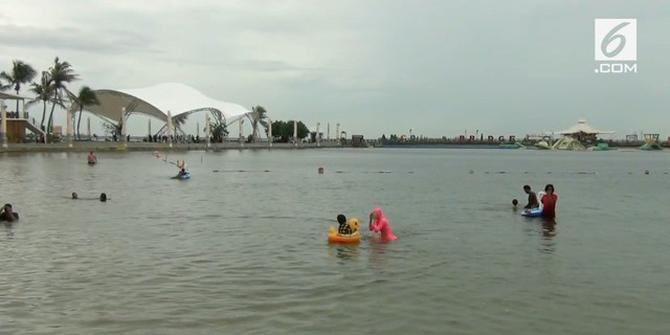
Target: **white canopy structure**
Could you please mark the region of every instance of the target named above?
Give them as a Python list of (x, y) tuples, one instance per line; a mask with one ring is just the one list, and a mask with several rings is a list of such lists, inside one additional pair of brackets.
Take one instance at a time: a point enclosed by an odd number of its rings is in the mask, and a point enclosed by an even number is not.
[(594, 128), (589, 125), (585, 119), (579, 119), (577, 124), (565, 130), (558, 132), (560, 134), (565, 136), (552, 145), (552, 149), (563, 150), (585, 150), (587, 145), (594, 145), (598, 142), (597, 135), (604, 134), (612, 134), (615, 132), (609, 131), (602, 131)]
[[(172, 114), (172, 119), (191, 113), (201, 111), (212, 111), (220, 113), (227, 124), (235, 122), (252, 112), (244, 107), (236, 104), (213, 99), (206, 96), (197, 90), (184, 84), (176, 83), (164, 83), (145, 88), (116, 90), (110, 89), (102, 89), (94, 91), (101, 104), (85, 106), (85, 110), (116, 123), (122, 120), (123, 110), (125, 108), (127, 115), (138, 113), (153, 117), (167, 123), (168, 111)], [(72, 105), (73, 110), (78, 110), (79, 106)]]
[(559, 132), (559, 134), (566, 135), (575, 134), (579, 134), (579, 133), (591, 135), (604, 134), (612, 134), (615, 132), (609, 131), (602, 131), (594, 128), (589, 125), (585, 119), (579, 119), (577, 124), (565, 130)]

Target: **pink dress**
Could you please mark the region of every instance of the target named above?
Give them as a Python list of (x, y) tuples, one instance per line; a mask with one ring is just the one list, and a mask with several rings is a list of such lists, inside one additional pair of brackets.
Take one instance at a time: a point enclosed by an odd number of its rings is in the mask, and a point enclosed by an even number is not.
[(369, 230), (375, 232), (379, 232), (383, 241), (393, 241), (397, 239), (397, 238), (393, 233), (389, 223), (382, 211), (381, 208), (374, 208), (373, 211), (375, 217), (374, 221), (371, 222), (369, 226)]

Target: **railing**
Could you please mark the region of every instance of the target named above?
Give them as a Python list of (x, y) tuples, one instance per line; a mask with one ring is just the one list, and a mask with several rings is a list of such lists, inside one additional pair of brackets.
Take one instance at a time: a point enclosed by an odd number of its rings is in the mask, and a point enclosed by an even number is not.
[(29, 113), (27, 112), (18, 113), (14, 112), (6, 112), (7, 118), (10, 119), (29, 119)]

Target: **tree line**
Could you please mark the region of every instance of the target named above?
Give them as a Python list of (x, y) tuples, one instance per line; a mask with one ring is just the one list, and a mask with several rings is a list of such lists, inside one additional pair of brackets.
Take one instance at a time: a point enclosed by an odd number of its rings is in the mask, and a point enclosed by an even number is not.
[[(52, 66), (42, 72), (38, 81), (32, 81), (37, 75), (37, 71), (30, 65), (20, 60), (13, 60), (11, 70), (0, 72), (0, 90), (13, 90), (19, 95), (23, 85), (30, 83), (29, 91), (36, 95), (25, 105), (30, 105), (41, 102), (43, 106), (43, 111), (39, 127), (48, 135), (53, 135), (53, 115), (56, 105), (67, 110), (66, 102), (71, 105), (76, 104), (79, 113), (76, 129), (76, 136), (81, 139), (80, 130), (81, 116), (85, 107), (100, 104), (93, 90), (87, 86), (82, 86), (77, 95), (70, 91), (67, 86), (72, 82), (79, 79), (79, 75), (74, 70), (71, 64), (56, 57)], [(17, 99), (15, 113), (19, 117), (19, 103)], [(48, 119), (46, 117), (47, 107), (50, 102), (51, 108)]]

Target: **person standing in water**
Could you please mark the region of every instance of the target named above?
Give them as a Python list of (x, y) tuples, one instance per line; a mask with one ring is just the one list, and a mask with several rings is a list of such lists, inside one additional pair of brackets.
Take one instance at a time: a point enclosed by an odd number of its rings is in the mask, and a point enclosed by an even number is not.
[(555, 218), (556, 214), (555, 210), (558, 199), (558, 195), (554, 193), (554, 186), (551, 184), (547, 184), (545, 187), (546, 194), (543, 195), (541, 199), (540, 199), (543, 205), (543, 212), (542, 214), (544, 218), (551, 219)]
[(380, 234), (382, 241), (393, 241), (397, 239), (397, 238), (393, 233), (389, 223), (381, 209), (382, 208), (374, 208), (369, 217), (369, 230), (375, 232), (380, 232)]
[(94, 151), (89, 151), (87, 158), (87, 161), (89, 165), (93, 165), (97, 163), (97, 158), (93, 152)]
[(523, 208), (525, 209), (529, 209), (538, 208), (539, 204), (536, 193), (532, 191), (530, 186), (528, 185), (524, 185), (523, 188), (524, 192), (529, 195), (528, 196), (528, 204)]

